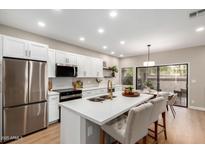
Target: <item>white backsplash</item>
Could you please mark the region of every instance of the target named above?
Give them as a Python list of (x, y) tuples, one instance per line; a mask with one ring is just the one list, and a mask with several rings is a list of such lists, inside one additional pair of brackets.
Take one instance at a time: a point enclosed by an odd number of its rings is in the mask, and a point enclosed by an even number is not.
[[(53, 89), (61, 89), (72, 88), (72, 82), (77, 80), (81, 80), (83, 83), (83, 88), (98, 87), (98, 86), (102, 87), (103, 86), (107, 86), (107, 81), (111, 78), (105, 78), (101, 79), (104, 80), (99, 84), (97, 83), (95, 78), (78, 78), (64, 77), (60, 78), (62, 77), (58, 77), (56, 78), (52, 78)], [(113, 80), (113, 84), (120, 84), (116, 81), (118, 80), (114, 78), (111, 80)]]
[(56, 78), (52, 78), (53, 89), (61, 89), (72, 88), (72, 84), (73, 78), (69, 77), (60, 77)]

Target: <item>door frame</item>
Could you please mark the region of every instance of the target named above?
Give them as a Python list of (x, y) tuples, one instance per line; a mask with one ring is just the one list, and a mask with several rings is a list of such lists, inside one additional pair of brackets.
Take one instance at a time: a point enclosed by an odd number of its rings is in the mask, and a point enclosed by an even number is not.
[[(164, 64), (152, 66), (148, 66), (149, 68), (156, 67), (157, 67), (157, 90), (161, 89), (160, 88), (160, 80), (159, 82), (160, 78), (160, 69), (158, 69), (162, 66), (169, 66), (182, 65), (186, 65), (187, 70), (186, 79), (186, 99), (187, 103), (186, 101), (186, 106), (179, 106), (182, 107), (188, 108), (189, 106), (189, 87), (190, 87), (189, 83), (189, 79), (190, 73), (189, 75), (190, 69), (190, 64), (189, 62), (186, 62), (182, 63)], [(135, 87), (137, 91), (137, 87), (138, 73), (138, 68), (147, 68), (147, 66), (139, 66), (141, 67), (136, 67), (136, 83)], [(175, 105), (178, 106), (180, 105)]]

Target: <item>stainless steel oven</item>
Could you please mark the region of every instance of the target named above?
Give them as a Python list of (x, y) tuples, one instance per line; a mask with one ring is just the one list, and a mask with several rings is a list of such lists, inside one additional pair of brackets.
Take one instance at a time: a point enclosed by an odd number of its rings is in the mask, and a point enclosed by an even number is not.
[[(61, 89), (53, 90), (59, 93), (59, 100), (60, 104), (62, 102), (73, 100), (76, 99), (78, 99), (82, 98), (82, 90), (77, 90), (75, 89), (72, 88), (68, 89)], [(61, 109), (59, 106), (59, 117), (61, 117)]]

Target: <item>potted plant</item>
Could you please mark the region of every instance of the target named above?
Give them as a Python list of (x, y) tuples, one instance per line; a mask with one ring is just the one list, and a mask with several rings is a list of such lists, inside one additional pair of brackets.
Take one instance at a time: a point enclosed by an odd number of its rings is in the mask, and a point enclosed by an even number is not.
[(118, 73), (118, 69), (117, 66), (113, 66), (109, 68), (112, 72), (112, 77), (115, 77), (115, 73)]

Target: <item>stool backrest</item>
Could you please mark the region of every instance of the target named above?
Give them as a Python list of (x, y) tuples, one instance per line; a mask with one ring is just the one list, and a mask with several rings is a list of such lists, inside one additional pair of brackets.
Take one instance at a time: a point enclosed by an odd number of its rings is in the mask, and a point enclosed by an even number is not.
[(169, 94), (170, 93), (166, 92), (162, 91), (163, 92), (158, 92), (159, 97), (162, 97), (166, 100), (168, 100)]
[(135, 107), (131, 109), (130, 110), (128, 114), (127, 122), (127, 126), (125, 132), (125, 143), (128, 144), (130, 143), (134, 143), (142, 138), (146, 135), (147, 135), (149, 122), (150, 117), (153, 105), (150, 103), (146, 103), (139, 106)]
[(150, 124), (151, 124), (156, 121), (158, 120), (160, 114), (166, 111), (166, 107), (167, 103), (165, 99), (163, 98), (165, 97), (159, 97), (155, 98), (149, 101), (149, 102), (153, 104), (153, 107), (150, 118)]

